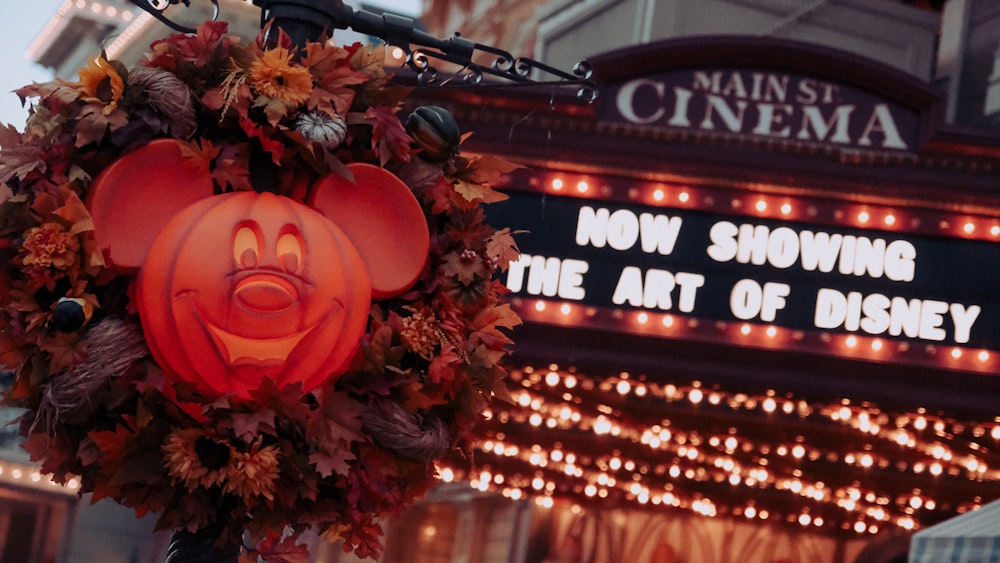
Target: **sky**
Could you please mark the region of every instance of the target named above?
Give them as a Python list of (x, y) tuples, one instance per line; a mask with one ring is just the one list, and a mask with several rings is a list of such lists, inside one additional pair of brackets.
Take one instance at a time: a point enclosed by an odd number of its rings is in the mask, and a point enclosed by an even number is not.
[[(27, 49), (65, 0), (17, 0), (16, 9), (10, 6), (15, 0), (5, 0), (6, 8), (0, 15), (0, 81), (0, 125), (12, 124), (19, 130), (23, 130), (28, 113), (26, 109), (21, 107), (20, 99), (11, 91), (34, 82), (44, 82), (52, 79), (52, 72), (35, 64), (27, 57)], [(366, 4), (377, 5), (416, 17), (420, 11), (421, 0), (367, 0)], [(209, 2), (209, 0), (192, 0), (192, 2)], [(358, 4), (353, 1), (347, 4)]]
[(16, 9), (7, 9), (0, 19), (0, 51), (2, 59), (0, 65), (0, 124), (12, 124), (22, 131), (27, 117), (27, 110), (22, 108), (18, 96), (11, 91), (28, 84), (50, 80), (53, 76), (50, 71), (32, 63), (27, 56), (27, 49), (36, 36), (41, 32), (47, 22), (62, 4), (64, 0), (30, 0), (19, 1)]

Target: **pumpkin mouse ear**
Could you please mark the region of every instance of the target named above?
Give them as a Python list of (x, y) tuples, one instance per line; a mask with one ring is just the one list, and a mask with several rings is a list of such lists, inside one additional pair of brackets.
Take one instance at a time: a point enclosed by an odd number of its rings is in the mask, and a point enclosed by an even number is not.
[(425, 217), (419, 203), (406, 184), (393, 174), (378, 166), (365, 163), (352, 163), (347, 166), (354, 176), (354, 183), (336, 174), (329, 175), (314, 186), (307, 204), (322, 213), (344, 231), (355, 246), (368, 267), (371, 280), (373, 299), (383, 299), (401, 293), (413, 285), (423, 269), (429, 252), (429, 233)]
[(87, 205), (95, 225), (95, 237), (100, 248), (106, 252), (106, 258), (117, 268), (128, 271), (141, 267), (155, 238), (171, 218), (190, 204), (213, 195), (214, 189), (209, 172), (190, 159), (183, 158), (180, 143), (171, 139), (157, 139), (123, 156), (106, 168), (95, 178), (87, 198)]

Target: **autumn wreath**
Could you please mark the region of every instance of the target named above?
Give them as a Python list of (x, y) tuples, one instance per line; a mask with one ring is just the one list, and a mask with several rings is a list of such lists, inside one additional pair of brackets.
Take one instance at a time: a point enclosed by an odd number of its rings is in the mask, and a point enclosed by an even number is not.
[[(0, 132), (0, 362), (15, 373), (14, 383), (3, 394), (3, 405), (24, 409), (20, 422), (25, 448), (57, 482), (77, 477), (94, 501), (109, 497), (141, 514), (158, 513), (160, 528), (193, 531), (221, 526), (220, 541), (241, 545), (244, 551), (272, 561), (305, 554), (295, 539), (310, 526), (363, 557), (380, 555), (381, 522), (435, 483), (435, 460), (469, 448), (475, 424), (492, 398), (505, 394), (502, 360), (512, 342), (506, 332), (520, 321), (501, 300), (506, 290), (494, 276), (518, 252), (510, 232), (486, 225), (482, 205), (505, 198), (489, 186), (512, 167), (498, 158), (461, 156), (457, 130), (441, 108), (419, 107), (403, 123), (398, 114), (408, 93), (384, 70), (382, 49), (314, 42), (297, 49), (284, 39), (274, 48), (228, 36), (225, 23), (205, 23), (193, 34), (177, 34), (153, 44), (149, 56), (133, 69), (101, 56), (79, 72), (79, 82), (60, 80), (23, 87), (16, 94), (34, 101), (23, 134), (9, 125)], [(346, 373), (305, 393), (300, 385), (264, 385), (246, 394), (210, 396), (167, 377), (150, 354), (135, 304), (136, 276), (112, 269), (95, 236), (87, 195), (94, 179), (121, 156), (161, 138), (177, 139), (185, 157), (209, 171), (215, 193), (254, 191), (253, 163), (263, 155), (282, 174), (316, 178), (345, 172), (350, 163), (371, 162), (401, 178), (421, 203), (430, 235), (430, 256), (416, 284), (398, 297), (372, 302), (366, 329)], [(278, 182), (283, 196), (303, 201), (302, 182)]]

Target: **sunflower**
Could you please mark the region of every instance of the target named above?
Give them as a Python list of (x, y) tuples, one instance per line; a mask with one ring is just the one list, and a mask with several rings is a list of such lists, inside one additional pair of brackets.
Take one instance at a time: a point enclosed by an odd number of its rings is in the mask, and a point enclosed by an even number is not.
[(312, 74), (307, 68), (293, 65), (292, 56), (287, 49), (281, 47), (264, 51), (251, 65), (249, 70), (250, 82), (253, 89), (262, 95), (278, 99), (293, 105), (297, 105), (303, 103), (309, 99), (313, 87)]
[(255, 498), (262, 496), (269, 500), (274, 501), (275, 481), (279, 474), (277, 454), (277, 449), (272, 446), (262, 447), (262, 442), (260, 436), (251, 447), (249, 452), (235, 452), (229, 463), (228, 476), (223, 488), (223, 492), (235, 494), (242, 497), (245, 504), (253, 504)]
[(191, 491), (200, 486), (207, 488), (220, 484), (226, 479), (234, 452), (231, 446), (208, 436), (206, 432), (197, 428), (185, 428), (169, 434), (161, 449), (165, 457), (165, 464), (172, 479), (176, 482), (181, 482)]
[(124, 92), (124, 81), (109, 61), (101, 57), (88, 62), (88, 67), (79, 69), (79, 89), (83, 94), (82, 99), (87, 102), (103, 104), (103, 114), (107, 116), (116, 110)]

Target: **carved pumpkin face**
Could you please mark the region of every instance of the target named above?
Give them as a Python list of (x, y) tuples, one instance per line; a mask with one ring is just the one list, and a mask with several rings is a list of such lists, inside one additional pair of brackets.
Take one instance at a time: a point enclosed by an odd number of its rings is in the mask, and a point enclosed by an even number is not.
[(239, 192), (209, 198), (188, 207), (166, 225), (154, 242), (140, 276), (138, 304), (144, 331), (152, 352), (162, 367), (182, 380), (209, 385), (216, 393), (235, 392), (242, 396), (269, 377), (280, 386), (297, 381), (312, 389), (330, 374), (342, 373), (356, 348), (365, 326), (371, 298), (371, 285), (366, 265), (344, 232), (320, 214), (290, 199), (265, 193)]
[(154, 357), (170, 378), (190, 383), (209, 398), (228, 393), (245, 398), (268, 378), (280, 386), (302, 382), (304, 392), (345, 372), (364, 332), (372, 298), (390, 297), (408, 289), (422, 270), (430, 244), (426, 221), (418, 203), (405, 184), (381, 168), (367, 164), (349, 165), (354, 182), (332, 175), (311, 188), (310, 207), (276, 194), (243, 191), (214, 196), (210, 175), (182, 158), (175, 141), (156, 141), (123, 157), (96, 178), (87, 203), (95, 222), (95, 236), (113, 267), (123, 270), (139, 269), (137, 304), (146, 340)]

